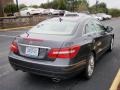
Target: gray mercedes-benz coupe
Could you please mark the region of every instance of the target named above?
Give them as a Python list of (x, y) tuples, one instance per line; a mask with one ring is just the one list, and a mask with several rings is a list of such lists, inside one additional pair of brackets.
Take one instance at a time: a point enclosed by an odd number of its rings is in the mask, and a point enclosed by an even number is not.
[(88, 15), (84, 15), (82, 14), (78, 16), (62, 17), (58, 17), (49, 19), (41, 22), (37, 25), (35, 26), (27, 32), (15, 38), (12, 43), (10, 47), (10, 52), (8, 57), (11, 65), (15, 70), (22, 70), (22, 71), (40, 75), (49, 77), (57, 81), (62, 79), (66, 79), (74, 76), (78, 74), (79, 74), (82, 70), (87, 80), (91, 78), (93, 74), (95, 65), (95, 61), (104, 53), (107, 51), (111, 51), (113, 47), (114, 39), (114, 35), (112, 32), (113, 28), (108, 26), (104, 26), (97, 20)]

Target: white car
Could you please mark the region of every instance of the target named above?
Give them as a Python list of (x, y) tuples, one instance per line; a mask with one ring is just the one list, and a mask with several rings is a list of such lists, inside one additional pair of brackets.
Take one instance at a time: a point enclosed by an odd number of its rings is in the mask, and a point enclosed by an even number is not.
[(65, 11), (63, 10), (56, 10), (54, 9), (52, 13), (52, 15), (64, 15)]
[(102, 21), (103, 19), (104, 18), (96, 15), (97, 14), (92, 14), (91, 16), (96, 19)]
[(40, 14), (44, 14), (44, 10), (46, 9), (42, 8), (38, 8)]
[(68, 12), (63, 15), (66, 17), (72, 17), (76, 16), (87, 15), (83, 13), (72, 12)]
[(59, 15), (60, 14), (60, 10), (55, 10), (51, 13), (54, 15)]
[(27, 7), (20, 10), (20, 15), (23, 16), (28, 16), (36, 14), (39, 14), (40, 13), (38, 9), (33, 8), (29, 7)]
[(44, 9), (43, 14), (47, 15), (51, 15), (54, 10), (55, 9)]
[(110, 15), (108, 15), (104, 13), (100, 13), (96, 14), (97, 16), (102, 17), (104, 18), (102, 19), (111, 19), (113, 17)]

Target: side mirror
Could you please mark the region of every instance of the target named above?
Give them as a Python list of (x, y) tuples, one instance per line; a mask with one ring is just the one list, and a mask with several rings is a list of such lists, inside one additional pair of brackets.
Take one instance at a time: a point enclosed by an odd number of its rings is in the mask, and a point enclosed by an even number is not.
[(114, 29), (113, 28), (109, 26), (108, 26), (105, 28), (106, 32), (110, 33), (108, 32), (110, 32)]

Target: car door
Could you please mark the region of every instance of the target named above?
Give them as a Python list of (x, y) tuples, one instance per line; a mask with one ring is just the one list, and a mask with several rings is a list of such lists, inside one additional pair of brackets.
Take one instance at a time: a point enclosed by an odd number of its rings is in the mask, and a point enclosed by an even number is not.
[(96, 31), (96, 34), (101, 37), (102, 41), (102, 46), (103, 44), (102, 48), (103, 46), (102, 50), (104, 51), (109, 47), (110, 43), (110, 37), (109, 33), (106, 32), (104, 27), (99, 21), (95, 20), (94, 21), (93, 20)]
[(97, 53), (95, 54), (99, 56), (102, 54), (102, 51), (104, 47), (104, 38), (102, 33), (101, 32), (103, 31), (99, 31), (98, 33), (98, 29), (100, 29), (96, 26), (96, 22), (93, 20), (91, 20), (86, 24), (85, 29), (85, 34), (89, 40), (91, 38), (93, 46), (93, 50)]

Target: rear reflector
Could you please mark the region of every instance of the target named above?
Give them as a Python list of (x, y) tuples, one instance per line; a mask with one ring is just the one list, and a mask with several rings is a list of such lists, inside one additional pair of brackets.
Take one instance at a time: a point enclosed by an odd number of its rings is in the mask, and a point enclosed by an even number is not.
[(19, 52), (18, 49), (17, 43), (13, 41), (10, 47), (10, 51), (16, 54)]
[(72, 47), (60, 48), (54, 48), (49, 51), (48, 56), (50, 58), (70, 58), (70, 59), (75, 57), (80, 49), (80, 46), (70, 46)]

